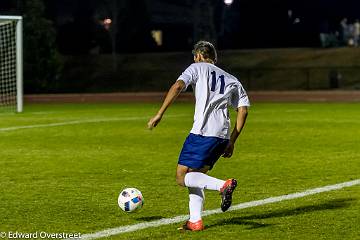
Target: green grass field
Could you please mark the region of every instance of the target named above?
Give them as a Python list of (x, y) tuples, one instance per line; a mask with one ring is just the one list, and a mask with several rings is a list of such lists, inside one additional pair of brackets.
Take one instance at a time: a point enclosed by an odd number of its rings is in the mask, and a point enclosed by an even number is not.
[[(49, 232), (90, 233), (116, 227), (183, 215), (188, 213), (188, 199), (187, 190), (176, 185), (174, 176), (179, 152), (192, 124), (193, 104), (176, 104), (170, 108), (160, 125), (153, 132), (146, 129), (147, 120), (158, 109), (158, 104), (111, 104), (81, 105), (27, 105), (23, 114), (1, 113), (0, 120), (0, 232), (16, 231), (26, 233), (41, 231)], [(302, 191), (312, 188), (344, 182), (360, 178), (360, 104), (294, 104), (256, 103), (251, 107), (246, 127), (236, 146), (232, 159), (220, 159), (210, 175), (220, 178), (236, 177), (240, 184), (234, 195), (234, 204)], [(108, 239), (360, 239), (360, 185), (352, 187), (272, 204), (208, 216), (204, 218), (207, 229), (202, 232), (179, 233), (176, 229), (179, 224), (166, 225), (113, 236)], [(118, 194), (124, 187), (135, 187), (141, 190), (145, 199), (145, 205), (141, 211), (131, 214), (123, 213), (117, 205)], [(219, 195), (215, 192), (207, 191), (205, 209), (219, 209)]]

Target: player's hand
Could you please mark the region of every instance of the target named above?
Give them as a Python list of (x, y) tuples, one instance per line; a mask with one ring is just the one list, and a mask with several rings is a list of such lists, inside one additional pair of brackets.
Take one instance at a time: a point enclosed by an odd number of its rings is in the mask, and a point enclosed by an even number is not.
[(153, 128), (157, 126), (160, 121), (161, 121), (162, 115), (158, 114), (156, 115), (152, 118), (149, 121), (147, 125), (148, 127), (148, 129), (152, 130)]
[(224, 151), (223, 155), (221, 155), (225, 158), (230, 158), (232, 156), (234, 148), (234, 144), (230, 142), (229, 142), (227, 146)]

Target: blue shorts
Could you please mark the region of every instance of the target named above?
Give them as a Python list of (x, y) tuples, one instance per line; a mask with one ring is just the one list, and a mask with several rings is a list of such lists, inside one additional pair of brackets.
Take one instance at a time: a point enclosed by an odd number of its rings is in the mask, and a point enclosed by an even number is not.
[(229, 141), (228, 139), (224, 139), (216, 137), (207, 137), (195, 134), (190, 133), (186, 139), (183, 146), (182, 150), (180, 154), (178, 164), (186, 166), (193, 169), (202, 169), (205, 165), (210, 166), (210, 170), (223, 153)]

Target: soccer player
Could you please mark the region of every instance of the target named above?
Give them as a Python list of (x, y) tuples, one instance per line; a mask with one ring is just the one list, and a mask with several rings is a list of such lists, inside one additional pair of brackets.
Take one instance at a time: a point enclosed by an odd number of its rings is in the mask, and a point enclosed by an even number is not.
[[(228, 158), (232, 156), (235, 143), (245, 123), (250, 103), (247, 95), (241, 83), (233, 76), (216, 66), (217, 56), (216, 50), (210, 42), (204, 41), (199, 41), (194, 46), (193, 54), (195, 63), (191, 64), (179, 77), (177, 81), (170, 88), (161, 107), (155, 116), (149, 120), (148, 125), (149, 130), (156, 127), (161, 120), (166, 110), (183, 90), (184, 92), (190, 84), (195, 92), (196, 103), (195, 108), (194, 121), (192, 129), (185, 141), (179, 157), (176, 173), (176, 181), (181, 186), (187, 187), (189, 191), (189, 204), (190, 218), (181, 229), (195, 231), (200, 231), (204, 229), (201, 214), (205, 197), (204, 193), (204, 189), (219, 191), (221, 196), (221, 208), (224, 212), (231, 206), (232, 200), (232, 195), (237, 185), (236, 179), (221, 180), (207, 175), (207, 172), (212, 169), (217, 160), (222, 156)], [(230, 121), (228, 109), (229, 105), (237, 110), (237, 116), (235, 126), (230, 135)]]

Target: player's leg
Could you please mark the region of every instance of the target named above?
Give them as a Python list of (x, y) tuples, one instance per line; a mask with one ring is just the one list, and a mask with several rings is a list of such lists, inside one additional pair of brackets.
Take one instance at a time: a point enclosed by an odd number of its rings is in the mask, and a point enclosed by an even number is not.
[(201, 217), (203, 202), (199, 194), (195, 194), (195, 188), (202, 192), (205, 189), (220, 191), (222, 198), (222, 202), (221, 207), (224, 212), (230, 207), (231, 203), (232, 193), (236, 186), (236, 179), (234, 185), (232, 180), (229, 182), (209, 176), (206, 174), (214, 165), (224, 151), (225, 147), (227, 146), (228, 140), (216, 138), (210, 138), (192, 134), (190, 134), (185, 141), (184, 145), (179, 157), (179, 160), (176, 172), (176, 180), (179, 185), (189, 187), (189, 197), (190, 219), (192, 220), (187, 221), (183, 228), (193, 230), (203, 230), (203, 224), (201, 219), (195, 222), (192, 222)]
[(226, 180), (226, 181), (209, 176), (205, 174), (210, 168), (210, 166), (206, 166), (201, 169), (192, 169), (186, 166), (178, 164), (176, 178), (178, 185), (185, 186), (189, 188), (194, 188), (214, 190), (219, 191), (221, 195), (221, 209), (225, 212), (231, 206), (232, 202), (232, 195), (237, 185), (237, 179), (230, 179)]
[[(189, 207), (190, 219), (178, 230), (183, 230), (200, 231), (204, 229), (204, 227), (201, 215), (205, 198), (204, 189), (212, 189), (206, 186), (213, 186), (214, 190), (220, 190), (222, 198), (221, 208), (224, 212), (230, 207), (231, 203), (232, 193), (236, 186), (236, 180), (233, 179), (225, 181), (211, 177), (205, 174), (210, 168), (210, 166), (206, 166), (201, 169), (192, 169), (186, 166), (178, 165), (177, 170), (176, 178), (179, 185), (183, 186), (187, 186), (189, 191)], [(188, 185), (186, 180), (189, 175), (192, 180), (193, 177), (197, 178), (201, 178), (203, 183), (199, 183), (199, 181), (195, 181), (195, 185), (198, 187), (192, 187)], [(205, 187), (203, 182), (207, 182)], [(235, 185), (231, 185), (235, 182)]]
[[(204, 190), (200, 188), (192, 187), (188, 187), (189, 193), (189, 213), (190, 217), (188, 221), (181, 227), (180, 226), (179, 230), (183, 230), (200, 231), (204, 229), (203, 221), (202, 220), (201, 215), (203, 208), (204, 201), (205, 197)], [(197, 171), (199, 170), (189, 168), (189, 167), (181, 165), (178, 165), (176, 177), (177, 183), (182, 186), (186, 186), (184, 184), (184, 177), (188, 172), (193, 171)], [(207, 171), (207, 169), (202, 169), (203, 171)]]
[(203, 189), (213, 190), (220, 191), (226, 181), (212, 177), (206, 174), (210, 167), (208, 166), (203, 167), (205, 168), (199, 169), (189, 169), (188, 173), (185, 174), (183, 182), (186, 187), (193, 187)]
[(186, 174), (188, 173), (190, 168), (188, 166), (184, 166), (184, 165), (179, 164), (177, 165), (176, 174), (176, 181), (179, 186), (181, 186), (185, 187), (184, 179)]
[(204, 228), (203, 222), (202, 219), (201, 214), (203, 210), (203, 206), (205, 198), (204, 191), (203, 189), (195, 188), (188, 188), (189, 192), (189, 213), (190, 217), (189, 219), (180, 229), (184, 230), (199, 231), (203, 230)]
[(220, 191), (221, 189), (225, 183), (225, 181), (223, 180), (212, 177), (206, 174), (209, 170), (211, 166), (204, 166), (203, 168), (199, 169), (193, 169), (183, 165), (179, 164), (178, 163), (176, 174), (176, 180), (178, 184), (178, 185), (186, 187), (192, 187), (204, 189)]
[(203, 210), (203, 206), (205, 199), (204, 189), (194, 188), (188, 188), (189, 192), (189, 207), (190, 217), (189, 221), (194, 222), (196, 222), (202, 219), (201, 217), (201, 213)]
[[(232, 202), (232, 195), (237, 185), (237, 180), (232, 178), (231, 178), (227, 180), (226, 180), (220, 189), (221, 201), (221, 208), (224, 213), (231, 206)], [(207, 159), (206, 164), (212, 167), (209, 169), (211, 169), (223, 153), (228, 144), (227, 140), (223, 141), (219, 141), (211, 150), (211, 153)]]
[(205, 173), (209, 170), (210, 166), (205, 166), (204, 168), (199, 170), (195, 169), (191, 169), (185, 166), (178, 165), (176, 178), (179, 185), (184, 186), (191, 188), (196, 188), (214, 190), (219, 191), (221, 196), (221, 209), (225, 212), (231, 206), (232, 202), (232, 195), (234, 191), (237, 186), (237, 180), (232, 178), (227, 180), (226, 181), (209, 176)]

